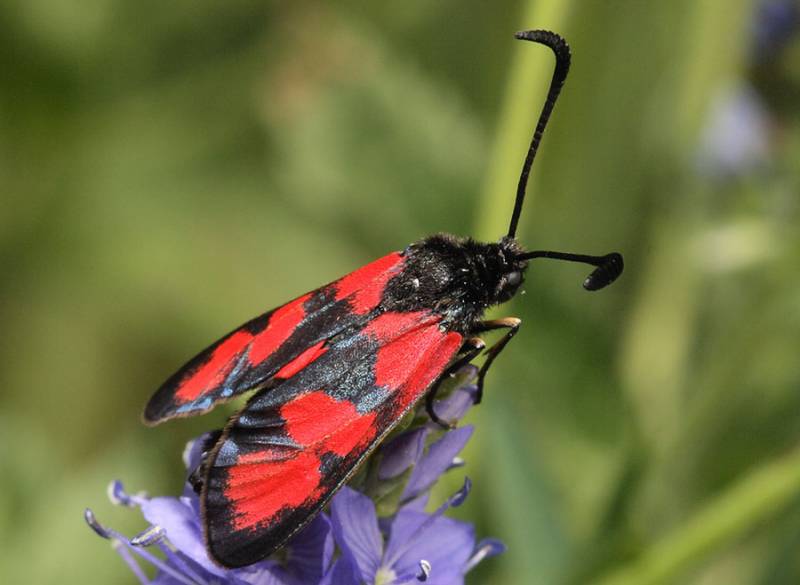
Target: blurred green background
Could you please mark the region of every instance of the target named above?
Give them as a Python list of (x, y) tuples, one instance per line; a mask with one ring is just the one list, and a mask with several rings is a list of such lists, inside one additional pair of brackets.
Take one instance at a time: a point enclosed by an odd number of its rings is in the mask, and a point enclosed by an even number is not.
[(527, 246), (591, 253), (624, 252), (627, 268), (620, 282), (599, 294), (586, 294), (579, 285), (587, 270), (572, 265), (532, 264), (524, 295), (498, 313), (522, 316), (523, 328), (490, 375), (485, 402), (472, 416), (478, 428), (466, 456), (475, 487), (461, 514), (477, 523), (480, 534), (501, 537), (510, 550), (470, 575), (471, 583), (538, 584), (797, 584), (800, 579), (800, 52), (797, 3), (789, 1), (498, 1), (319, 2), (96, 0), (8, 0), (0, 18), (0, 324), (0, 583), (134, 583), (122, 562), (82, 522), (83, 507), (92, 506), (101, 520), (131, 533), (145, 526), (138, 514), (108, 505), (103, 490), (112, 477), (156, 495), (180, 490), (182, 446), (187, 439), (224, 421), (225, 412), (146, 429), (138, 417), (149, 394), (188, 357), (238, 323), (420, 237), (440, 230), (495, 239), (506, 229), (519, 168), (553, 67), (549, 50), (512, 40), (514, 30), (548, 27), (564, 34), (573, 46), (573, 69), (544, 140), (519, 236)]

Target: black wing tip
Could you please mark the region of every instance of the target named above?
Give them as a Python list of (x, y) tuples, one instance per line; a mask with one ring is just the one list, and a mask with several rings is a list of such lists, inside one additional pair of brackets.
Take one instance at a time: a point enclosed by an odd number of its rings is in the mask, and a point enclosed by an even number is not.
[(204, 408), (197, 407), (180, 411), (176, 405), (172, 404), (157, 406), (153, 406), (152, 400), (145, 408), (141, 418), (143, 424), (149, 427), (153, 427), (173, 419), (187, 418), (202, 415), (207, 413), (217, 406), (217, 404), (212, 404)]
[(214, 481), (208, 478), (214, 470), (210, 468), (205, 471), (206, 477), (201, 490), (201, 510), (203, 530), (203, 537), (207, 553), (212, 562), (218, 566), (227, 569), (237, 569), (249, 566), (266, 559), (285, 545), (295, 533), (301, 530), (305, 523), (301, 526), (297, 526), (282, 538), (278, 540), (268, 537), (257, 527), (253, 530), (234, 530), (228, 519), (210, 517), (207, 505), (207, 495), (209, 483)]
[(241, 553), (242, 548), (238, 551), (234, 548), (225, 548), (225, 550), (217, 550), (212, 542), (207, 540), (207, 551), (212, 561), (219, 566), (226, 569), (237, 569), (245, 567), (261, 561), (267, 558), (274, 551), (269, 551), (263, 556), (260, 551), (256, 556)]
[(153, 398), (146, 405), (141, 415), (141, 422), (145, 425), (150, 427), (159, 424), (163, 419), (160, 413), (160, 409), (155, 408)]
[(167, 418), (151, 413), (146, 409), (142, 414), (141, 421), (145, 426), (149, 427), (153, 427), (158, 425), (167, 420)]
[(141, 420), (143, 424), (149, 427), (155, 426), (171, 418), (174, 414), (174, 407), (164, 403), (163, 399), (159, 399), (162, 393), (160, 388), (150, 399), (147, 403), (142, 413)]
[(211, 543), (207, 541), (207, 550), (209, 557), (216, 565), (226, 569), (240, 569), (268, 559), (272, 554), (279, 550), (282, 546), (271, 547), (260, 542), (244, 546), (237, 550), (235, 548), (225, 547), (225, 550), (217, 550)]

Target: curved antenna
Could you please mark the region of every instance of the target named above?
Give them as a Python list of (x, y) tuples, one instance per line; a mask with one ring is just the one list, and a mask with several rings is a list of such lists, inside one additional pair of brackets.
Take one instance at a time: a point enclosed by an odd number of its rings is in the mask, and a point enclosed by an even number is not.
[(522, 168), (517, 190), (515, 204), (510, 223), (507, 237), (514, 239), (526, 191), (529, 174), (545, 128), (567, 75), (570, 65), (571, 58), (569, 46), (565, 40), (559, 35), (550, 31), (542, 30), (521, 31), (515, 34), (516, 39), (530, 41), (545, 45), (555, 53), (556, 63), (548, 93), (536, 126), (531, 143)]

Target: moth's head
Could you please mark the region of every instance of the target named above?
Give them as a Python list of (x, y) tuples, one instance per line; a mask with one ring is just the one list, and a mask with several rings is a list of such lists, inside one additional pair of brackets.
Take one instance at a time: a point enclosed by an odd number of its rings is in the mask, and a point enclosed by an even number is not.
[(496, 244), (487, 245), (487, 252), (486, 256), (487, 268), (486, 276), (490, 281), (487, 288), (492, 291), (491, 295), (490, 304), (499, 304), (510, 300), (517, 292), (523, 283), (528, 261), (521, 256), (524, 252), (515, 239), (505, 237)]

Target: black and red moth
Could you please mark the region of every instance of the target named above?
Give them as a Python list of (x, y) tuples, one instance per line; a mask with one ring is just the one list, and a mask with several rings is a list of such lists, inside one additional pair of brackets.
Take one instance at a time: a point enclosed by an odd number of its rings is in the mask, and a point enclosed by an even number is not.
[[(555, 53), (556, 64), (549, 91), (523, 166), (508, 234), (495, 243), (483, 243), (446, 234), (433, 235), (385, 256), (329, 284), (297, 298), (242, 325), (197, 355), (162, 385), (147, 404), (143, 419), (149, 424), (202, 413), (247, 391), (256, 391), (243, 408), (210, 443), (194, 482), (200, 494), (207, 550), (222, 566), (238, 567), (254, 563), (275, 551), (315, 516), (410, 409), (427, 396), (427, 412), (434, 421), (447, 426), (434, 412), (433, 401), (440, 380), (486, 350), (486, 358), (479, 372), (478, 402), (487, 370), (518, 329), (520, 319), (481, 320), (487, 308), (510, 300), (520, 287), (530, 259), (551, 258), (586, 263), (596, 267), (582, 285), (593, 291), (612, 283), (623, 271), (622, 255), (589, 256), (546, 251), (525, 252), (515, 238), (529, 173), (543, 132), (570, 66), (570, 47), (557, 33), (538, 30), (516, 33), (516, 38), (546, 45)], [(477, 335), (502, 328), (504, 335), (489, 349)]]

